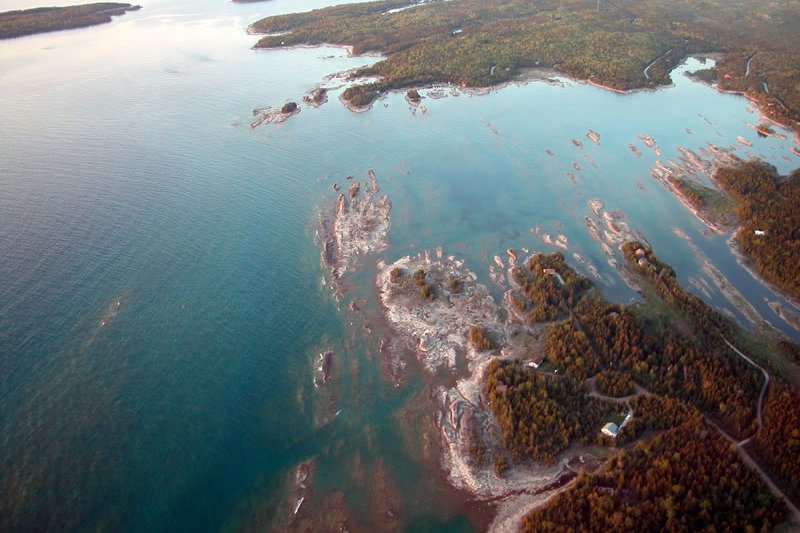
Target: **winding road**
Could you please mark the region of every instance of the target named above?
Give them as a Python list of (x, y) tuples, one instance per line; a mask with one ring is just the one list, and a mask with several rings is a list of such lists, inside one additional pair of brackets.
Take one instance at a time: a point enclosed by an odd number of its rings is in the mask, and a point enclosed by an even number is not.
[[(770, 377), (766, 371), (732, 344), (724, 337), (722, 338), (728, 346), (751, 365), (760, 370), (763, 374), (765, 379), (759, 398), (757, 409), (757, 418), (759, 429), (763, 426), (763, 402), (769, 385)], [(749, 438), (741, 442), (743, 444), (750, 440)]]
[(751, 63), (756, 54), (753, 54), (747, 59), (746, 64), (746, 68), (745, 77), (749, 77), (750, 73), (750, 71)]
[(648, 72), (652, 66), (661, 59), (672, 52), (674, 50), (671, 48), (656, 58), (649, 64), (647, 65), (643, 71), (643, 73), (646, 79), (650, 79), (649, 73)]
[(774, 496), (783, 499), (787, 507), (793, 515), (794, 522), (793, 527), (800, 525), (800, 511), (772, 480), (750, 456), (743, 446), (749, 439), (738, 442), (715, 423), (707, 417), (704, 419), (713, 427), (727, 440), (736, 446), (744, 463), (754, 470), (762, 479)]
[[(758, 473), (773, 494), (777, 497), (782, 498), (794, 517), (795, 525), (800, 524), (800, 511), (772, 480), (750, 456), (744, 447), (752, 438), (752, 436), (741, 441), (737, 441), (711, 420), (705, 416), (707, 422), (717, 429), (721, 435), (736, 446), (744, 462)], [(732, 344), (723, 336), (723, 339), (730, 348), (751, 365), (757, 368), (763, 373), (765, 380), (759, 398), (757, 409), (757, 419), (759, 430), (762, 426), (763, 403), (769, 385), (770, 377), (766, 371)]]

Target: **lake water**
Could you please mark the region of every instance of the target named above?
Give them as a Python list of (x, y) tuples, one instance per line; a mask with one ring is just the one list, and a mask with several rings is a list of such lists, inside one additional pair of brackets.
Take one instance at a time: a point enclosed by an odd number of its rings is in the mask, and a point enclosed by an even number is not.
[[(309, 9), (330, 3), (322, 0), (238, 5), (222, 1), (155, 0), (107, 25), (0, 42), (0, 406), (0, 528), (9, 529), (235, 530), (277, 528), (285, 505), (287, 480), (300, 460), (315, 459), (315, 500), (306, 505), (333, 505), (326, 498), (341, 490), (356, 525), (379, 529), (381, 507), (388, 500), (398, 510), (400, 529), (470, 531), (465, 511), (425, 456), (409, 444), (409, 419), (426, 420), (419, 404), (426, 385), (415, 372), (398, 388), (384, 377), (376, 350), (325, 286), (315, 236), (318, 209), (335, 199), (332, 183), (374, 169), (393, 206), (388, 259), (438, 246), (464, 257), (486, 284), (492, 256), (508, 248), (554, 250), (533, 234), (533, 228), (569, 238), (568, 261), (577, 252), (601, 270), (606, 297), (623, 302), (634, 297), (584, 228), (588, 199), (600, 198), (609, 210), (622, 209), (631, 228), (642, 231), (662, 259), (674, 265), (682, 281), (707, 279), (710, 301), (746, 322), (705, 276), (697, 256), (672, 229), (683, 230), (764, 317), (797, 341), (798, 336), (765, 305), (777, 298), (736, 264), (721, 237), (703, 236), (703, 226), (649, 175), (656, 160), (679, 159), (678, 145), (696, 150), (711, 143), (765, 159), (786, 173), (800, 161), (788, 151), (792, 140), (760, 139), (746, 123), (758, 123), (743, 97), (721, 94), (676, 72), (672, 89), (622, 95), (567, 80), (564, 87), (539, 82), (503, 88), (485, 95), (423, 100), (429, 111), (412, 114), (401, 93), (389, 95), (366, 114), (349, 113), (335, 98), (317, 110), (306, 106), (285, 124), (249, 128), (252, 109), (298, 99), (329, 74), (371, 62), (332, 48), (254, 51), (245, 26), (265, 15)], [(337, 378), (324, 402), (314, 390), (312, 375), (316, 355), (327, 348), (336, 351)], [(369, 268), (351, 280), (354, 294), (374, 297)], [(659, 158), (640, 142), (639, 132), (656, 138), (663, 155)], [(585, 137), (590, 128), (602, 135), (598, 146)], [(30, 7), (36, 3), (24, 0), (2, 9)], [(643, 157), (634, 157), (627, 145), (637, 145)], [(737, 143), (737, 135), (752, 142), (752, 149)]]

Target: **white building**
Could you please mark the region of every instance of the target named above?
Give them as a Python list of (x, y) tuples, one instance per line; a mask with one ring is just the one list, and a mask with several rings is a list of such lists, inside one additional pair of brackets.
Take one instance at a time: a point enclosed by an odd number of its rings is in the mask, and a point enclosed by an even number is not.
[(603, 434), (616, 439), (618, 432), (619, 428), (616, 424), (612, 422), (607, 422), (601, 430)]

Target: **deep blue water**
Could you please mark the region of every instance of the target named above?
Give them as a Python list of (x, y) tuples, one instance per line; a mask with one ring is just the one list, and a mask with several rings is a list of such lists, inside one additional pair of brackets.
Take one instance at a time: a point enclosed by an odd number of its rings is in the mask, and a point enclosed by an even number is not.
[[(288, 471), (301, 460), (318, 458), (316, 479), (321, 491), (344, 490), (357, 513), (369, 514), (370, 486), (355, 476), (356, 465), (383, 463), (405, 506), (404, 525), (412, 530), (469, 530), (469, 524), (415, 451), (405, 445), (401, 420), (423, 385), (415, 377), (398, 389), (383, 377), (377, 357), (322, 283), (315, 235), (317, 208), (333, 199), (332, 182), (374, 168), (394, 204), (388, 258), (439, 245), (464, 257), (485, 281), (492, 255), (508, 248), (552, 249), (530, 235), (534, 226), (569, 237), (570, 249), (588, 257), (614, 284), (604, 291), (621, 302), (633, 297), (584, 230), (588, 198), (598, 198), (627, 214), (629, 225), (644, 232), (660, 257), (676, 266), (682, 281), (702, 276), (697, 259), (671, 228), (685, 230), (766, 319), (790, 333), (762, 302), (775, 297), (736, 265), (720, 238), (704, 238), (701, 225), (648, 175), (656, 157), (635, 138), (645, 132), (658, 140), (665, 159), (677, 159), (676, 147), (735, 146), (738, 134), (754, 143), (736, 153), (762, 155), (784, 172), (796, 167), (785, 140), (759, 139), (745, 123), (757, 121), (743, 98), (721, 94), (676, 74), (674, 88), (623, 95), (572, 82), (561, 88), (540, 83), (510, 87), (482, 96), (426, 100), (429, 113), (412, 115), (400, 94), (390, 95), (366, 114), (351, 114), (335, 99), (318, 109), (305, 108), (286, 124), (249, 129), (251, 109), (298, 98), (329, 74), (376, 60), (347, 57), (341, 49), (249, 50), (256, 39), (243, 30), (260, 16), (321, 6), (323, 1), (250, 3), (154, 1), (108, 25), (0, 42), (0, 418), (0, 524), (17, 528), (208, 530), (269, 527)], [(336, 400), (340, 415), (332, 419), (315, 395), (311, 379), (313, 358), (322, 350), (335, 349), (342, 370)], [(357, 278), (357, 293), (371, 295), (369, 275)], [(575, 160), (583, 165), (574, 185), (565, 176)], [(584, 137), (590, 127), (603, 136), (598, 147)], [(644, 157), (634, 159), (626, 145), (637, 144)], [(731, 307), (715, 290), (712, 304)], [(26, 0), (3, 9), (33, 6)], [(584, 141), (580, 152), (570, 139)]]

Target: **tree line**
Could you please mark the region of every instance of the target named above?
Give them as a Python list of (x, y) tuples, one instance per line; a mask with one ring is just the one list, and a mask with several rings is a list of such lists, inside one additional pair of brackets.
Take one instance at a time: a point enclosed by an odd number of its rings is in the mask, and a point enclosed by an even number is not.
[(0, 39), (19, 37), (39, 33), (90, 26), (110, 22), (113, 16), (121, 15), (128, 11), (140, 8), (126, 3), (94, 3), (74, 6), (37, 8), (0, 13)]

